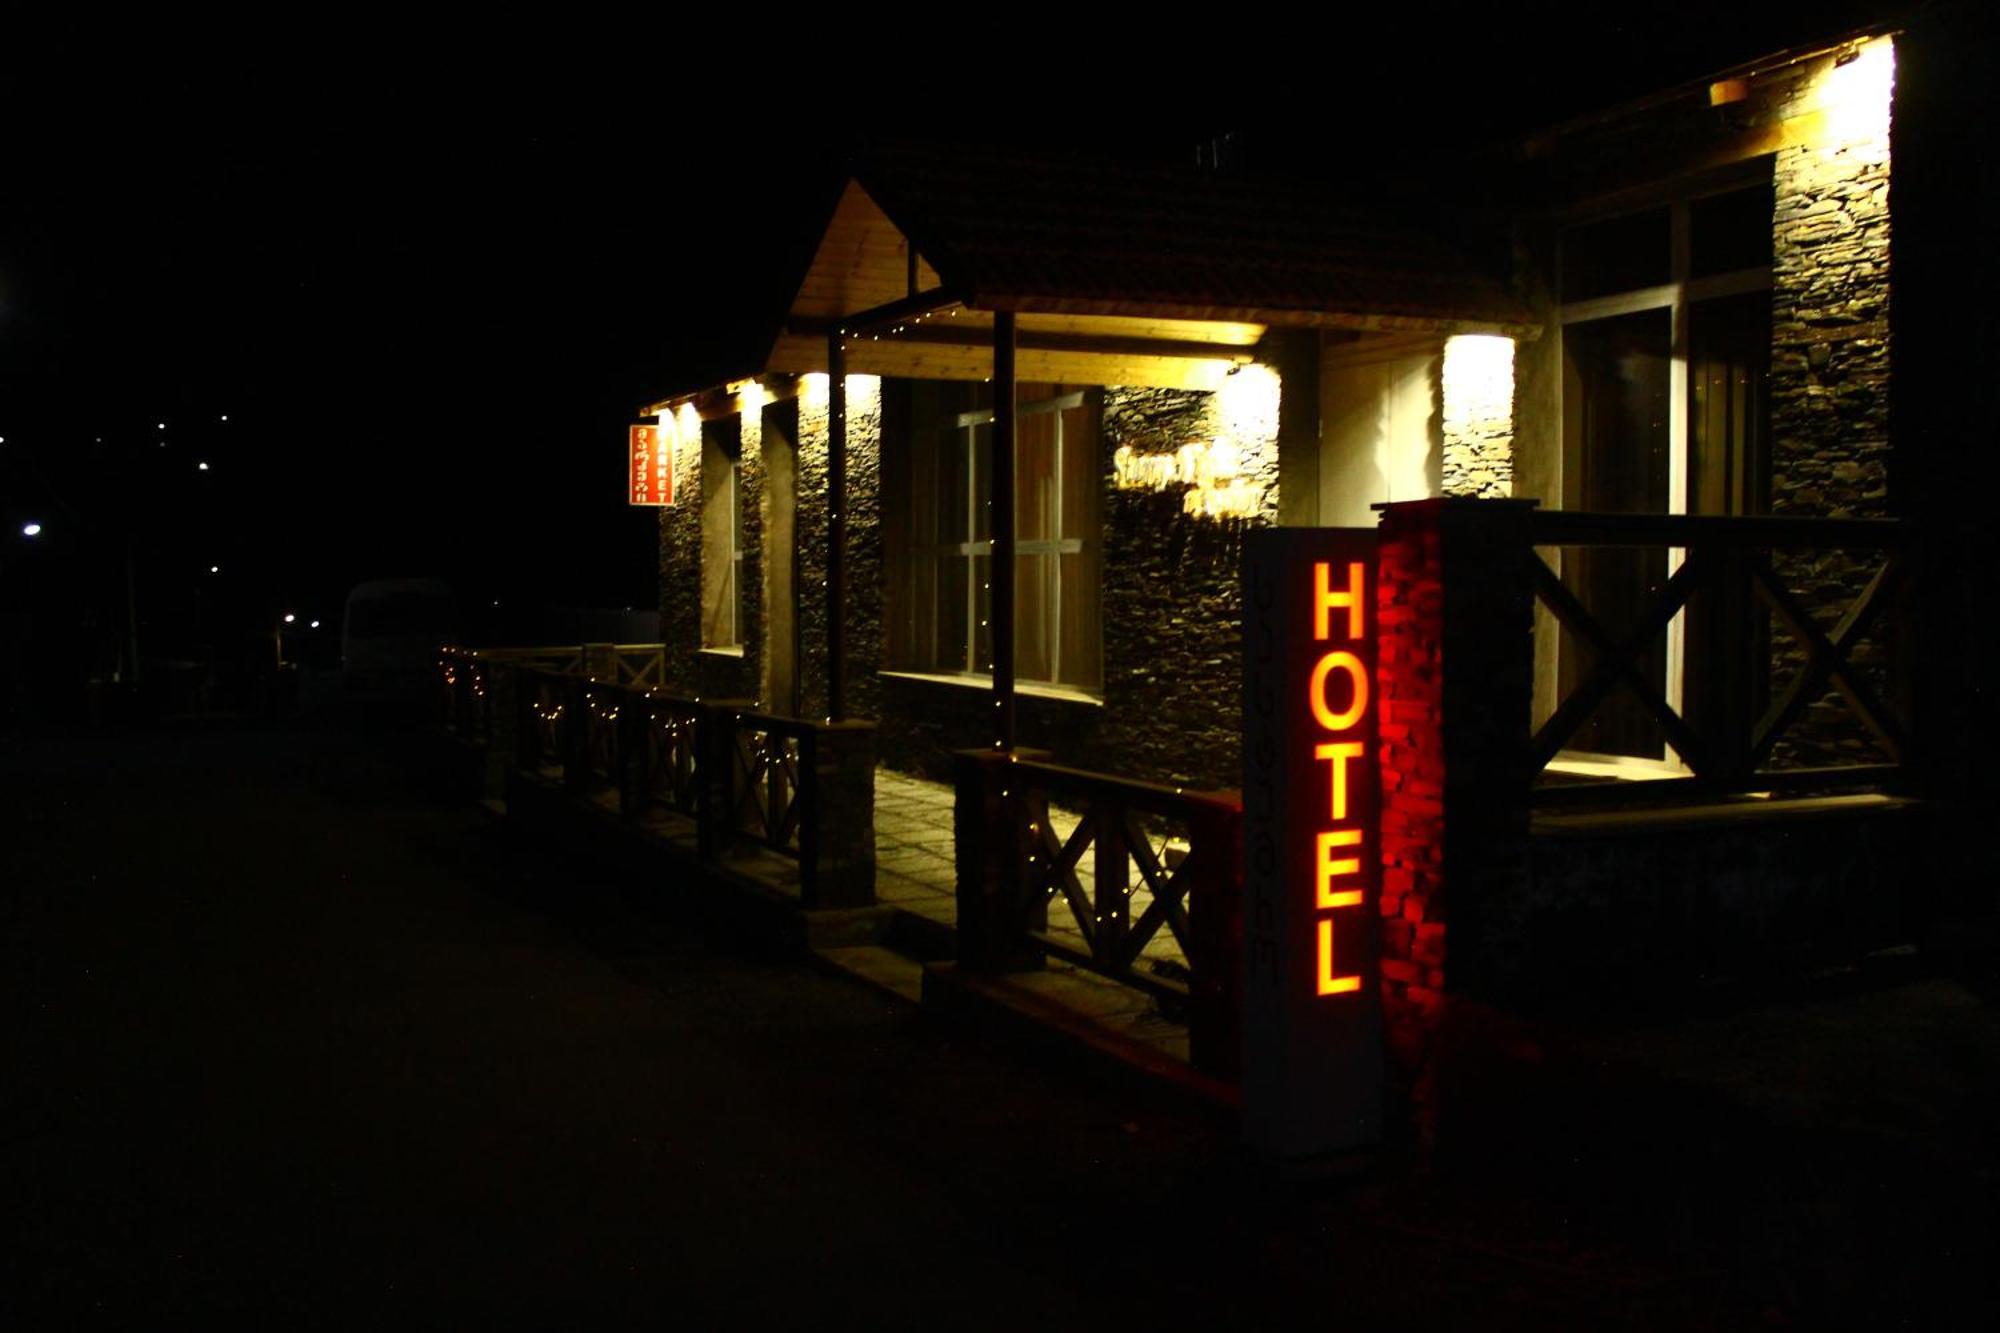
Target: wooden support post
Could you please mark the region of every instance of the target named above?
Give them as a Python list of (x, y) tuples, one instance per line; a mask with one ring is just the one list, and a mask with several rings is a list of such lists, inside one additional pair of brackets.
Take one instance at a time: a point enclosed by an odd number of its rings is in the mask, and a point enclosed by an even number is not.
[(1088, 817), (1095, 818), (1094, 859), (1095, 933), (1091, 950), (1100, 963), (1108, 967), (1119, 966), (1129, 930), (1129, 889), (1132, 870), (1126, 807), (1112, 800), (1101, 796), (1091, 801)]
[(486, 672), (488, 732), (483, 796), (490, 800), (505, 800), (509, 795), (513, 775), (519, 764), (522, 728), (521, 682), (518, 667), (495, 663)]
[(842, 328), (836, 327), (828, 334), (828, 455), (827, 459), (828, 533), (826, 594), (827, 618), (827, 695), (828, 721), (845, 721), (845, 537), (846, 424), (845, 359)]
[(621, 692), (618, 712), (615, 780), (621, 818), (633, 820), (643, 811), (645, 804), (646, 753), (650, 723), (644, 691), (636, 688), (629, 692)]
[(564, 677), (560, 696), (562, 711), (558, 724), (558, 739), (563, 787), (570, 792), (580, 791), (587, 785), (589, 768), (589, 729), (590, 699), (589, 682), (583, 677)]
[(1016, 529), (1015, 450), (1017, 413), (1015, 313), (1002, 310), (994, 313), (993, 338), (993, 422), (991, 442), (990, 541), (989, 576), (994, 728), (994, 748), (1011, 752), (1015, 745), (1015, 533)]
[(1188, 877), (1186, 903), (1190, 936), (1187, 950), (1190, 973), (1188, 1019), (1191, 1063), (1201, 1072), (1233, 1082), (1241, 1076), (1243, 938), (1242, 934), (1243, 822), (1241, 809), (1219, 804), (1200, 807), (1189, 823), (1190, 863), (1184, 863), (1179, 873)]
[(965, 970), (986, 973), (1041, 970), (1046, 959), (1042, 949), (1027, 936), (1030, 925), (1045, 925), (1046, 918), (1025, 897), (1027, 791), (1014, 779), (1013, 757), (990, 750), (966, 750), (954, 755), (955, 796), (954, 827), (957, 961)]

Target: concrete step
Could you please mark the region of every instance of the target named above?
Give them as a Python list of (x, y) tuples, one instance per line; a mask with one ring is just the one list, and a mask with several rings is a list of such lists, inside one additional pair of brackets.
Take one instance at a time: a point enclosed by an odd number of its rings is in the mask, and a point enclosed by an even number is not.
[(811, 952), (816, 959), (835, 970), (913, 1005), (921, 1003), (923, 984), (923, 964), (882, 945), (848, 945), (840, 946), (814, 947)]

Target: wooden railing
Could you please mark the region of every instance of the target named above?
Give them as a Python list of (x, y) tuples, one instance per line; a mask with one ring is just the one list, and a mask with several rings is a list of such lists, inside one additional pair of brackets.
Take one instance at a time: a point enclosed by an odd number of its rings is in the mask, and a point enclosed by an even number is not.
[(574, 723), (569, 704), (568, 677), (537, 668), (517, 668), (517, 699), (521, 711), (517, 732), (520, 744), (519, 766), (530, 773), (561, 770), (567, 756), (568, 727)]
[(649, 692), (634, 701), (639, 721), (638, 734), (627, 770), (631, 793), (624, 812), (634, 818), (655, 807), (692, 818), (699, 813), (700, 794), (699, 737), (701, 707), (693, 700)]
[[(1615, 515), (1547, 510), (1530, 519), (1534, 545), (1570, 552), (1568, 579), (1538, 553), (1528, 554), (1527, 575), (1535, 597), (1574, 645), (1555, 707), (1530, 740), (1531, 770), (1550, 779), (1552, 764), (1567, 751), (1594, 749), (1578, 740), (1608, 701), (1624, 701), (1630, 721), (1655, 727), (1681, 772), (1646, 784), (1647, 795), (1681, 789), (1711, 793), (1810, 790), (1895, 783), (1909, 760), (1908, 721), (1898, 695), (1899, 663), (1911, 651), (1905, 607), (1909, 576), (1903, 528), (1892, 520)], [(1619, 578), (1652, 584), (1617, 626), (1590, 604), (1589, 563), (1607, 551), (1627, 551)], [(1576, 779), (1539, 783), (1534, 800), (1551, 805), (1629, 797), (1636, 783)], [(1678, 698), (1661, 665), (1677, 632), (1681, 658)], [(1816, 706), (1832, 691), (1845, 700), (1846, 717)], [(1866, 662), (1857, 650), (1880, 630)]]
[(814, 824), (809, 806), (814, 793), (801, 776), (815, 769), (815, 729), (810, 723), (751, 711), (736, 711), (729, 714), (729, 828), (735, 833), (779, 854), (810, 860), (814, 849), (808, 844)]
[[(446, 650), (440, 657), (445, 727), (487, 747), (487, 794), (501, 796), (521, 773), (601, 803), (607, 798), (627, 821), (666, 816), (692, 820), (702, 857), (718, 860), (754, 847), (778, 853), (796, 862), (800, 895), (805, 905), (851, 906), (872, 901), (872, 725), (814, 723), (757, 712), (740, 701), (682, 699), (658, 688), (664, 658), (659, 645), (582, 645), (574, 649)], [(505, 710), (487, 698), (512, 700)]]
[(969, 916), (975, 923), (963, 962), (997, 971), (1036, 966), (1038, 958), (1051, 955), (1150, 994), (1188, 1014), (1193, 1064), (1216, 1076), (1233, 1076), (1237, 1053), (1235, 1006), (1241, 877), (1242, 805), (1236, 793), (1192, 791), (1070, 768), (1033, 759), (967, 754), (960, 763), (958, 792), (959, 916), (962, 945)]

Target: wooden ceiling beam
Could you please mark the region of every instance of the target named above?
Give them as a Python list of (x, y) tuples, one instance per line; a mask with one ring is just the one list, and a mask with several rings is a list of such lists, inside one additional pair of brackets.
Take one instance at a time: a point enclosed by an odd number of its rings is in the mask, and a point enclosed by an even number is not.
[[(1255, 347), (1234, 343), (1053, 332), (1022, 329), (1017, 331), (1016, 346), (1023, 351), (1064, 352), (1117, 357), (1216, 359), (1245, 363), (1254, 359)], [(875, 335), (870, 340), (933, 345), (941, 347), (991, 347), (990, 328), (983, 326), (924, 325), (905, 327), (900, 333)], [(786, 333), (801, 337), (825, 337), (833, 321), (794, 319), (788, 322)]]

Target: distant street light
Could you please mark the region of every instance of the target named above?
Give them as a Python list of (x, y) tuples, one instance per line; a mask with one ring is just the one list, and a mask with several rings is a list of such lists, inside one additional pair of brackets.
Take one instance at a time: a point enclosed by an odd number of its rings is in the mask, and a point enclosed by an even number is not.
[(286, 613), (283, 617), (283, 622), (287, 624), (295, 623), (296, 617), (293, 613)]
[(321, 627), (321, 621), (316, 619), (309, 622), (309, 628), (315, 630)]
[(211, 565), (208, 572), (212, 575), (219, 574), (219, 565)]
[(226, 423), (229, 419), (227, 415), (223, 414), (220, 418), (220, 421)]
[(166, 424), (163, 422), (157, 424), (157, 429), (163, 430), (166, 429)]
[(37, 522), (27, 522), (21, 529), (23, 536), (31, 538), (36, 537), (42, 532), (43, 528), (41, 524)]
[(197, 464), (197, 469), (204, 472), (209, 470), (209, 463), (202, 461)]

